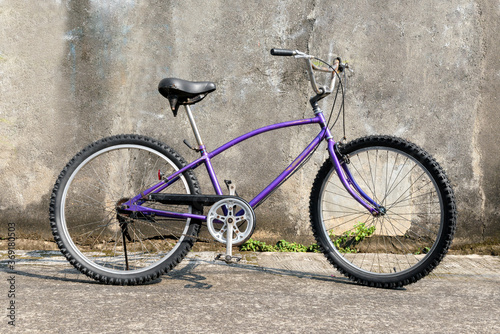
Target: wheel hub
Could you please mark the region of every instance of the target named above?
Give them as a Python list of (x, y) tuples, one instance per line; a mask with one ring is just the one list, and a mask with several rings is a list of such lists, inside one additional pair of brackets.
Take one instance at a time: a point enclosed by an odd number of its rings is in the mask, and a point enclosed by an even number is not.
[(379, 209), (377, 209), (379, 213), (378, 216), (384, 216), (387, 212), (385, 207), (381, 206), (379, 207), (377, 208)]
[(129, 198), (121, 198), (121, 199), (117, 201), (115, 205), (115, 210), (116, 208), (117, 213), (123, 215), (123, 214), (127, 214), (131, 213), (127, 210), (127, 207), (123, 205), (125, 203), (129, 201)]

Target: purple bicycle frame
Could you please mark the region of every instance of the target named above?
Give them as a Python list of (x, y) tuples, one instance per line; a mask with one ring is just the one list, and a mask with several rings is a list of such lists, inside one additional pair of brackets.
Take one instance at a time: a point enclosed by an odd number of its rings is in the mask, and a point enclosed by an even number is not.
[(254, 208), (285, 180), (323, 140), (327, 139), (330, 157), (339, 178), (342, 183), (351, 196), (370, 212), (375, 215), (379, 213), (379, 205), (367, 195), (362, 190), (354, 180), (345, 162), (340, 162), (335, 152), (335, 142), (332, 137), (330, 130), (327, 126), (323, 113), (319, 112), (314, 118), (309, 118), (284, 122), (263, 127), (252, 131), (230, 141), (211, 152), (207, 151), (205, 146), (200, 146), (201, 153), (201, 157), (183, 167), (153, 186), (139, 194), (125, 203), (128, 207), (127, 210), (140, 212), (144, 214), (153, 214), (166, 217), (187, 219), (188, 218), (206, 221), (206, 216), (189, 213), (183, 213), (159, 210), (146, 207), (136, 203), (141, 203), (148, 195), (160, 192), (179, 179), (184, 172), (190, 169), (196, 169), (200, 164), (205, 164), (207, 171), (217, 195), (223, 195), (221, 188), (214, 170), (212, 166), (211, 159), (221, 153), (233, 146), (247, 139), (266, 132), (278, 129), (289, 127), (316, 123), (321, 126), (321, 131), (288, 167), (274, 180), (254, 198), (247, 202)]

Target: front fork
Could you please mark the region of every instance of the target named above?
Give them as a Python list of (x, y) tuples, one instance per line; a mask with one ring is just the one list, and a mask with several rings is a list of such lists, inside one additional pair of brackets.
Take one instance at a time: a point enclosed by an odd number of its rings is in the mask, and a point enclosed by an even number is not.
[(334, 166), (336, 173), (344, 187), (354, 199), (360, 203), (364, 207), (374, 216), (385, 215), (385, 208), (376, 202), (362, 190), (355, 180), (348, 168), (349, 161), (348, 157), (341, 154), (338, 148), (338, 144), (334, 141), (328, 128), (326, 128), (325, 136), (326, 136), (331, 160)]

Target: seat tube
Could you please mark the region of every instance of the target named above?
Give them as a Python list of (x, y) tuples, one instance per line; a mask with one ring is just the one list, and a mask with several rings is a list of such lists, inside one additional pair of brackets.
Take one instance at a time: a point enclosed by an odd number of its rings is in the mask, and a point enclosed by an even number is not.
[(203, 143), (199, 132), (197, 127), (189, 105), (184, 105), (186, 112), (194, 134), (199, 148), (200, 150), (203, 145)]
[(201, 152), (203, 157), (205, 158), (205, 164), (210, 178), (215, 191), (217, 195), (223, 195), (223, 193), (216, 175), (212, 165), (211, 160), (205, 148), (205, 146), (202, 146)]
[(197, 127), (189, 105), (184, 105), (186, 112), (198, 145), (201, 154), (204, 159), (204, 162), (215, 191), (217, 195), (222, 195), (223, 193), (212, 165), (210, 158), (208, 155), (205, 145), (204, 145)]

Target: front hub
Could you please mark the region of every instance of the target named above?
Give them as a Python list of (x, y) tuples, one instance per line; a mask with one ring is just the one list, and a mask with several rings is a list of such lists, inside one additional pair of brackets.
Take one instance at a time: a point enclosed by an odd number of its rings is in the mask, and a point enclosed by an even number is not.
[(377, 209), (378, 212), (374, 214), (377, 217), (384, 216), (387, 212), (386, 208), (382, 206), (379, 206)]

